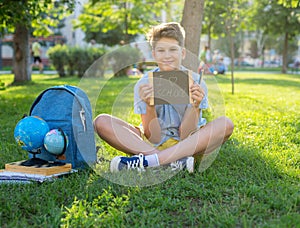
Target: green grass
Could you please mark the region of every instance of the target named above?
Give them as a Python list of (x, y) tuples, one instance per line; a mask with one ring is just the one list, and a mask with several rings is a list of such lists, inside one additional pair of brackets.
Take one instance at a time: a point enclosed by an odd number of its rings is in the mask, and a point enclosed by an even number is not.
[[(235, 95), (231, 94), (230, 76), (216, 76), (225, 101), (226, 115), (234, 121), (235, 129), (232, 138), (221, 147), (218, 155), (209, 168), (204, 171), (191, 174), (181, 172), (160, 183), (146, 187), (128, 187), (116, 184), (96, 173), (89, 171), (83, 171), (49, 183), (20, 185), (14, 184), (0, 184), (0, 227), (154, 227), (299, 227), (300, 221), (300, 117), (300, 75), (239, 73), (235, 76)], [(78, 85), (79, 79), (71, 77), (62, 79), (55, 76), (34, 75), (32, 82), (25, 85), (9, 86), (13, 79), (12, 75), (1, 75), (0, 80), (6, 84), (6, 89), (0, 91), (0, 169), (7, 163), (27, 158), (27, 153), (19, 149), (13, 138), (13, 130), (18, 120), (28, 111), (35, 97), (44, 89), (52, 85), (63, 84)], [(107, 81), (103, 80), (88, 81), (82, 84), (87, 90), (96, 113), (112, 113), (131, 121), (136, 125), (139, 121), (138, 117), (132, 114), (132, 86), (137, 78), (120, 78)], [(103, 145), (106, 149), (99, 154), (107, 153), (111, 156), (121, 153)], [(151, 181), (143, 173), (138, 180)], [(111, 109), (113, 105), (123, 107)], [(103, 88), (98, 98), (99, 88)]]
[[(258, 72), (272, 72), (277, 73), (281, 72), (281, 67), (261, 67), (245, 66), (235, 66), (234, 69), (236, 71)], [(230, 68), (230, 64), (228, 67), (228, 71), (226, 72), (230, 72), (231, 66)]]

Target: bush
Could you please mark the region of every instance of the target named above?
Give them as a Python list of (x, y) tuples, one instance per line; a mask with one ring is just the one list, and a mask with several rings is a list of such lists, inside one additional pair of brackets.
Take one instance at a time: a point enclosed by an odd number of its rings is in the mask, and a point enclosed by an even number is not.
[[(90, 70), (91, 71), (87, 74), (84, 75), (87, 77), (91, 76), (90, 75), (93, 77), (103, 77), (104, 75), (105, 69), (109, 66), (107, 65), (108, 63), (107, 58), (102, 58), (106, 50), (92, 47), (88, 49), (92, 59), (90, 66), (96, 61), (97, 61), (97, 63), (95, 67), (89, 68)], [(101, 59), (102, 60), (98, 61), (97, 60)]]
[(68, 47), (65, 45), (57, 45), (48, 49), (47, 53), (51, 62), (58, 73), (60, 77), (62, 77), (66, 76), (65, 71), (65, 65), (67, 64), (68, 52)]
[[(105, 54), (105, 50), (103, 48), (85, 47), (71, 47), (64, 45), (56, 45), (48, 50), (49, 59), (58, 73), (60, 77), (66, 76), (66, 69), (69, 76), (77, 74), (78, 77), (82, 77), (86, 71), (94, 62)], [(130, 46), (124, 46), (112, 52), (105, 58), (102, 59), (100, 64), (97, 67), (97, 71), (94, 71), (86, 76), (103, 77), (105, 68), (107, 67), (107, 62), (113, 62), (112, 69), (113, 67), (114, 77), (126, 76), (128, 69), (132, 67), (134, 64), (138, 65), (142, 58), (141, 52), (137, 49)]]
[(4, 90), (5, 88), (5, 83), (0, 80), (0, 90)]
[(77, 59), (76, 55), (75, 55), (77, 47), (69, 47), (68, 50), (67, 64), (68, 74), (71, 75), (75, 75), (75, 71)]
[(60, 77), (66, 76), (65, 69), (67, 69), (69, 75), (73, 75), (77, 74), (78, 77), (82, 77), (87, 69), (90, 67), (93, 62), (99, 58), (105, 53), (104, 49), (98, 48), (73, 47), (57, 45), (57, 46), (50, 48), (48, 51), (49, 58), (57, 71)]
[(91, 63), (91, 58), (89, 52), (85, 49), (79, 47), (75, 47), (71, 53), (70, 51), (70, 59), (71, 57), (74, 61), (74, 68), (77, 73), (78, 78), (79, 77), (82, 77), (84, 73)]
[(114, 62), (113, 67), (114, 77), (126, 76), (127, 75), (127, 71), (133, 64), (137, 64), (141, 61), (142, 57), (142, 53), (137, 49), (127, 45), (117, 49), (117, 50), (112, 53), (111, 58), (112, 62)]

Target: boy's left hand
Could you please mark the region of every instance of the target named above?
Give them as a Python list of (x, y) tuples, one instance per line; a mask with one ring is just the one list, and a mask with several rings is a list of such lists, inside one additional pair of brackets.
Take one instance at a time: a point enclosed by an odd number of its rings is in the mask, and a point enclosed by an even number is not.
[(192, 104), (195, 108), (199, 107), (199, 106), (205, 95), (205, 92), (204, 91), (199, 84), (195, 83), (193, 84), (192, 84), (190, 88), (191, 95), (192, 101), (193, 99), (193, 104)]

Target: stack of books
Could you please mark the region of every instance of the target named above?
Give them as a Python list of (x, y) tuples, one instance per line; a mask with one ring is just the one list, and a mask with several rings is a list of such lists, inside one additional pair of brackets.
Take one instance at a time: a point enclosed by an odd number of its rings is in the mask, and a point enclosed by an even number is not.
[(78, 170), (72, 169), (72, 165), (68, 163), (50, 162), (46, 162), (40, 163), (33, 159), (25, 161), (21, 161), (5, 164), (5, 169), (0, 170), (0, 183), (26, 183), (39, 182), (41, 183), (47, 181), (52, 181), (58, 178), (75, 172)]

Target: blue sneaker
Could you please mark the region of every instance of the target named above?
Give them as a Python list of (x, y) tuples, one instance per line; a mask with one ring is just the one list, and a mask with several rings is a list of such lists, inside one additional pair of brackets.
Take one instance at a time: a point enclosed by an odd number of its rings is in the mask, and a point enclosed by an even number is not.
[(117, 172), (122, 170), (123, 169), (128, 169), (126, 170), (135, 169), (139, 171), (144, 171), (144, 168), (148, 166), (148, 162), (146, 161), (144, 156), (143, 154), (139, 154), (131, 157), (127, 157), (119, 156), (113, 158), (110, 164), (110, 171), (113, 172)]

